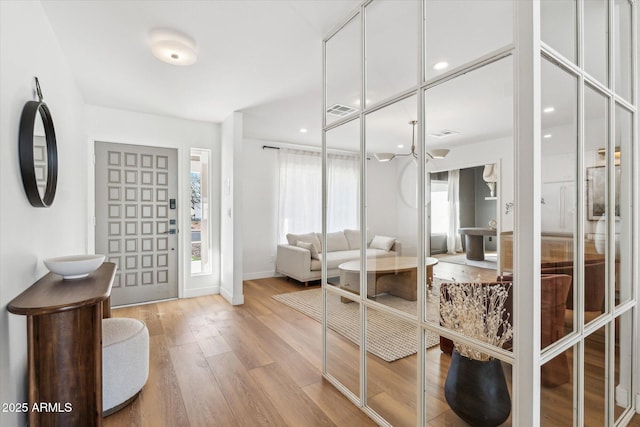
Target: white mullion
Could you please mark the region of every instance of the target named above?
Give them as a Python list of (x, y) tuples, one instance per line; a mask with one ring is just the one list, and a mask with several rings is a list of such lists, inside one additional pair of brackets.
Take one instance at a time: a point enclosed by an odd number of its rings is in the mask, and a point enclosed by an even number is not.
[(366, 101), (367, 78), (366, 67), (366, 21), (365, 6), (371, 2), (366, 1), (360, 4), (360, 75), (361, 79), (360, 96), (360, 151), (362, 159), (361, 176), (360, 220), (361, 228), (361, 250), (360, 273), (360, 301), (359, 305), (360, 313), (360, 342), (359, 385), (360, 391), (359, 396), (362, 407), (368, 407), (367, 396), (367, 362), (366, 353), (367, 331), (367, 305), (363, 303), (366, 299), (368, 286), (367, 282), (368, 278), (366, 271), (367, 267), (366, 245), (367, 235), (367, 179), (366, 156), (366, 116), (364, 112), (367, 106)]
[(553, 62), (565, 68), (570, 72), (576, 75), (582, 72), (579, 66), (578, 66), (572, 61), (566, 58), (560, 53), (552, 47), (548, 45), (541, 41), (541, 50), (542, 54)]
[[(418, 158), (420, 159), (417, 176), (418, 181), (417, 232), (418, 239), (417, 246), (417, 308), (418, 325), (417, 329), (417, 345), (416, 388), (416, 423), (421, 426), (426, 425), (426, 380), (425, 375), (426, 371), (426, 331), (420, 326), (424, 323), (426, 316), (426, 269), (422, 260), (426, 260), (426, 239), (428, 228), (425, 228), (425, 170), (426, 166), (424, 150), (424, 131), (425, 127), (424, 104), (424, 93), (419, 87), (416, 91), (418, 130)], [(425, 62), (424, 19), (425, 4), (423, 0), (418, 4), (419, 12), (416, 17), (417, 21), (418, 53), (417, 80), (419, 86), (422, 81), (423, 72)]]
[(633, 105), (627, 100), (621, 97), (620, 95), (616, 94), (612, 94), (617, 104), (618, 104), (624, 107), (634, 113), (638, 111), (638, 108)]
[(541, 94), (540, 2), (516, 1), (515, 5), (516, 13), (516, 48), (514, 102), (515, 137), (514, 156), (515, 169), (518, 173), (515, 178), (514, 267), (514, 299), (515, 315), (513, 387), (513, 400), (514, 404), (512, 421), (514, 425), (540, 425), (540, 266), (541, 184), (540, 180), (541, 168), (540, 112)]
[(615, 328), (615, 322), (611, 321), (605, 325), (605, 370), (606, 368), (605, 385), (606, 402), (605, 409), (605, 421), (608, 425), (613, 426), (615, 422), (615, 392), (616, 388), (615, 381)]
[[(613, 314), (615, 310), (615, 186), (615, 104), (615, 84), (616, 80), (615, 49), (615, 38), (614, 34), (615, 28), (614, 0), (608, 0), (608, 22), (609, 32), (608, 47), (609, 51), (608, 60), (609, 81), (608, 104), (608, 139), (606, 143), (605, 163), (607, 172), (606, 187), (606, 218), (605, 222), (607, 233), (605, 244), (606, 261), (605, 266), (606, 283), (605, 304), (608, 313)], [(615, 349), (609, 344), (615, 336), (607, 339), (605, 368), (609, 378), (606, 385), (607, 389), (605, 421), (608, 425), (614, 425), (614, 415), (610, 395), (615, 392), (615, 374), (615, 354), (611, 357)], [(611, 332), (613, 328), (609, 326), (604, 330)], [(613, 319), (608, 325), (614, 325)]]
[[(633, 229), (632, 250), (634, 255), (633, 259), (637, 260), (640, 256), (640, 215), (638, 207), (640, 203), (640, 158), (639, 140), (640, 122), (637, 108), (633, 111), (632, 130), (632, 164), (636, 166), (632, 172), (632, 189), (633, 214), (632, 225)], [(636, 283), (636, 287), (632, 291), (632, 301), (636, 306), (632, 313), (632, 323), (635, 327), (636, 332), (633, 336), (632, 349), (633, 360), (632, 369), (635, 375), (631, 382), (631, 407), (640, 413), (640, 332), (640, 312), (638, 307), (640, 295), (640, 267), (637, 262), (633, 264), (632, 283)], [(636, 0), (632, 5), (632, 55), (633, 87), (635, 95), (633, 100), (636, 105), (640, 104), (640, 91), (638, 77), (639, 65), (638, 50), (639, 12), (638, 2)], [(632, 402), (635, 396), (636, 401)]]
[(421, 89), (426, 90), (439, 85), (462, 75), (464, 75), (509, 56), (513, 55), (515, 48), (515, 44), (510, 44), (488, 53), (467, 63), (463, 64), (429, 79), (421, 83)]
[[(583, 337), (585, 318), (584, 314), (585, 300), (585, 279), (584, 270), (585, 261), (584, 246), (585, 227), (584, 220), (585, 216), (584, 185), (576, 185), (577, 195), (576, 203), (577, 211), (577, 222), (574, 226), (576, 233), (574, 240), (574, 254), (577, 254), (577, 259), (574, 259), (573, 286), (575, 295), (577, 289), (577, 303), (574, 295), (574, 320), (577, 324), (578, 335)], [(582, 71), (585, 67), (584, 26), (584, 0), (577, 0), (577, 25), (578, 57), (579, 73), (577, 77), (577, 132), (576, 183), (585, 182), (584, 156), (585, 140), (585, 114), (584, 103), (585, 97), (584, 76)], [(585, 365), (584, 346), (584, 338), (581, 338), (578, 347), (578, 357), (574, 357), (574, 370), (577, 374), (574, 378), (574, 395), (576, 412), (574, 422), (574, 426), (585, 426), (585, 378), (584, 371)]]
[[(616, 217), (615, 210), (615, 159), (616, 113), (615, 90), (615, 66), (614, 55), (615, 37), (610, 37), (611, 57), (611, 94), (608, 99), (608, 118), (609, 122), (607, 147), (605, 161), (607, 173), (606, 188), (606, 226), (607, 232), (605, 250), (606, 248), (607, 260), (605, 269), (606, 279), (606, 285), (605, 303), (607, 310), (612, 316), (612, 320), (609, 325), (613, 325), (613, 314), (615, 310), (615, 296), (616, 288), (615, 265), (616, 253), (615, 230)], [(615, 423), (615, 415), (613, 409), (615, 394), (615, 336), (607, 338), (606, 366), (607, 372), (610, 378), (607, 382), (607, 410), (605, 419), (609, 426)], [(614, 16), (613, 11), (614, 0), (610, 0), (610, 25), (613, 33)], [(615, 332), (615, 327), (609, 326), (606, 330)]]
[[(326, 124), (324, 127), (324, 130), (327, 131), (337, 128), (345, 124), (358, 119), (360, 118), (360, 115), (356, 114), (351, 114), (351, 115), (338, 119), (334, 121), (330, 124)], [(325, 109), (325, 113), (326, 115), (326, 111)]]
[(578, 341), (574, 347), (573, 354), (573, 367), (574, 379), (573, 384), (574, 406), (574, 412), (573, 425), (576, 427), (584, 426), (584, 363), (585, 357), (584, 355), (585, 343), (584, 337)]
[[(323, 41), (326, 43), (327, 42), (336, 35), (348, 25), (353, 19), (357, 17), (360, 11), (361, 5), (356, 6), (346, 17), (346, 18), (330, 31)], [(371, 1), (373, 0), (368, 0), (367, 3)]]
[(363, 114), (367, 115), (396, 103), (399, 101), (415, 96), (416, 90), (420, 87), (416, 84), (415, 86), (402, 92), (375, 103), (371, 106), (363, 109)]
[[(327, 209), (326, 186), (326, 158), (327, 154), (326, 139), (326, 102), (327, 94), (326, 49), (327, 41), (323, 41), (322, 46), (322, 58), (323, 62), (322, 77), (323, 90), (322, 93), (322, 124), (323, 128), (322, 133), (322, 203), (322, 233), (321, 240), (322, 244), (326, 249), (326, 213)], [(322, 300), (322, 371), (324, 376), (328, 375), (327, 368), (327, 305), (326, 300), (327, 278), (326, 257), (323, 257), (321, 264), (321, 278)]]

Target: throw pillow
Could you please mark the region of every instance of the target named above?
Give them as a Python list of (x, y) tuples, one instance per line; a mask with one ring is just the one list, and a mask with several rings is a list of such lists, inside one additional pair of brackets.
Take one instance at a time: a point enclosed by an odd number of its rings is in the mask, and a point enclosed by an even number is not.
[(319, 259), (319, 256), (317, 251), (314, 245), (311, 243), (300, 241), (296, 241), (296, 246), (309, 250), (311, 259)]
[(315, 233), (309, 233), (305, 234), (287, 234), (286, 237), (287, 240), (290, 245), (295, 246), (298, 241), (306, 242), (313, 244), (317, 252), (321, 252), (321, 245), (320, 241)]
[(327, 233), (326, 240), (327, 248), (327, 252), (342, 251), (349, 250), (349, 245), (344, 233), (340, 230), (339, 232)]
[(352, 250), (361, 248), (361, 234), (360, 230), (346, 229), (343, 231), (348, 242), (349, 248), (350, 249)]
[(395, 238), (385, 236), (381, 236), (375, 235), (369, 247), (373, 249), (379, 249), (387, 251), (387, 252), (391, 250), (395, 242)]

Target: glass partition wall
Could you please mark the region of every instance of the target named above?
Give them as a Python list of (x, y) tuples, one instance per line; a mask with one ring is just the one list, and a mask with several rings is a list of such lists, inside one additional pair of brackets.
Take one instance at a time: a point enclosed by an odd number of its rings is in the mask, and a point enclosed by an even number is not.
[[(468, 1), (373, 0), (363, 2), (324, 42), (323, 191), (323, 331), (323, 375), (380, 425), (474, 425), (474, 416), (491, 417), (500, 425), (615, 425), (629, 420), (638, 390), (637, 338), (638, 258), (638, 212), (630, 209), (638, 194), (637, 108), (633, 24), (637, 5), (627, 0), (580, 0), (528, 2), (482, 0)], [(470, 209), (481, 210), (481, 204), (469, 204), (459, 170), (485, 165), (485, 181), (475, 185), (489, 187), (497, 208), (489, 224), (476, 224), (460, 235)], [(491, 391), (473, 389), (473, 375), (465, 373), (463, 382), (454, 380), (468, 359), (492, 367)], [(432, 223), (446, 232), (446, 251), (468, 258), (459, 266), (434, 257)], [(469, 257), (483, 251), (486, 235), (497, 239), (497, 268), (474, 267)], [(331, 258), (332, 248), (351, 251), (351, 262)], [(432, 182), (448, 196), (432, 204)], [(533, 39), (530, 27), (539, 27), (540, 40)], [(484, 393), (491, 394), (490, 402), (481, 402)]]
[[(583, 425), (587, 426), (624, 424), (633, 408), (631, 379), (639, 367), (632, 362), (633, 328), (631, 320), (637, 305), (638, 255), (633, 240), (638, 234), (637, 212), (634, 226), (632, 207), (634, 177), (638, 168), (637, 136), (633, 135), (632, 121), (637, 109), (637, 97), (632, 104), (632, 94), (635, 90), (631, 24), (636, 5), (627, 0), (591, 0), (556, 2), (544, 0), (540, 3), (541, 53), (541, 101), (540, 110), (541, 160), (540, 295), (542, 306), (549, 299), (564, 312), (563, 329), (544, 331), (545, 323), (542, 317), (542, 387), (540, 391), (541, 425)], [(553, 295), (544, 283), (565, 281), (569, 284), (561, 290), (557, 285)], [(544, 375), (555, 375), (557, 385), (544, 388)], [(574, 411), (557, 411), (559, 400), (574, 407)]]

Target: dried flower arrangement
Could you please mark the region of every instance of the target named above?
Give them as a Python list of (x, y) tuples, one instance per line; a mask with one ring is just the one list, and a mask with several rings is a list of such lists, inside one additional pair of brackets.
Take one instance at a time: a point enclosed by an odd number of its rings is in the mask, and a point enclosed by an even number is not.
[[(504, 307), (511, 284), (506, 283), (496, 284), (464, 283), (447, 283), (446, 290), (441, 299), (440, 306), (441, 325), (471, 337), (501, 348), (513, 336), (513, 329), (509, 319), (509, 315)], [(491, 359), (489, 355), (467, 345), (453, 341), (459, 354), (472, 359), (484, 361)]]

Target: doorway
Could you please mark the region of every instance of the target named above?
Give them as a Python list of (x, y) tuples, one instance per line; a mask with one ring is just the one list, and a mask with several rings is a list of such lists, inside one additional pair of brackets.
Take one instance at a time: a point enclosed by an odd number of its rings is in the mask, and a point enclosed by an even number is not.
[(498, 177), (496, 164), (488, 164), (448, 171), (430, 172), (431, 212), (429, 216), (431, 232), (430, 241), (431, 256), (438, 258), (440, 262), (445, 262), (487, 269), (498, 270), (499, 212), (498, 208), (496, 188)]
[(177, 167), (177, 153), (175, 149), (171, 149), (100, 142), (95, 142), (95, 203), (96, 207), (95, 242), (96, 252), (105, 254), (107, 261), (115, 263), (117, 268), (111, 295), (112, 305), (124, 305), (178, 297), (178, 258), (177, 213), (176, 204), (178, 192)]

